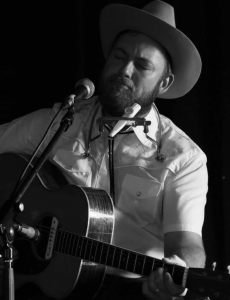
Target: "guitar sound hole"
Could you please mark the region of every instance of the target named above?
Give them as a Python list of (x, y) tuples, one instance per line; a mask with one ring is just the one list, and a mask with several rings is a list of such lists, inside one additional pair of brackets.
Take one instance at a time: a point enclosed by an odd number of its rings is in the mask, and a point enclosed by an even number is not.
[(26, 275), (34, 275), (39, 273), (45, 270), (49, 264), (50, 260), (45, 258), (47, 248), (49, 241), (49, 236), (51, 225), (54, 216), (46, 216), (39, 220), (36, 226), (40, 233), (40, 237), (39, 237), (38, 241), (31, 241), (27, 239), (23, 238), (16, 238), (14, 244), (14, 245), (18, 252), (17, 258), (14, 263), (15, 272)]

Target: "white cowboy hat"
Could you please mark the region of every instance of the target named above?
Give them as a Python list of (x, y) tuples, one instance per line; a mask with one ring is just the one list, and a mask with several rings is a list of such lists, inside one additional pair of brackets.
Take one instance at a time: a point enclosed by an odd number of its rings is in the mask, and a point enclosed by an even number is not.
[(175, 77), (173, 83), (167, 92), (159, 96), (162, 98), (178, 98), (188, 93), (197, 81), (200, 75), (202, 65), (200, 56), (195, 46), (187, 36), (177, 29), (175, 23), (174, 8), (170, 5), (162, 1), (155, 0), (140, 9), (120, 4), (111, 4), (104, 7), (101, 13), (100, 20), (100, 27), (102, 47), (105, 58), (107, 58), (117, 35), (123, 31), (130, 30), (139, 32), (151, 37), (161, 44), (168, 52), (171, 59), (172, 70)]

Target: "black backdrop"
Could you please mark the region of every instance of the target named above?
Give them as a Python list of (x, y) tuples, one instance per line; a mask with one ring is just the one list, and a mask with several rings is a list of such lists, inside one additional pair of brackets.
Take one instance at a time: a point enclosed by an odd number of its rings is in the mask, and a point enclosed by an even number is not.
[[(25, 114), (40, 108), (52, 106), (56, 102), (60, 102), (72, 92), (75, 83), (78, 79), (86, 77), (91, 79), (95, 84), (97, 90), (98, 75), (104, 63), (104, 59), (101, 50), (98, 20), (101, 9), (108, 3), (119, 3), (131, 5), (140, 8), (150, 1), (143, 0), (125, 0), (121, 1), (103, 0), (34, 1), (0, 0), (0, 109), (0, 123), (4, 123)], [(182, 129), (204, 150), (208, 158), (209, 182), (209, 188), (203, 236), (207, 255), (207, 267), (211, 268), (213, 261), (217, 262), (217, 270), (226, 271), (226, 267), (230, 264), (230, 204), (229, 195), (230, 181), (229, 160), (230, 144), (229, 139), (230, 135), (229, 72), (229, 52), (228, 33), (229, 29), (228, 1), (221, 0), (214, 2), (206, 0), (167, 0), (175, 9), (177, 27), (192, 39), (201, 54), (203, 65), (203, 70), (199, 81), (190, 93), (181, 98), (173, 100), (157, 100), (157, 105), (161, 114), (168, 116), (178, 126)]]

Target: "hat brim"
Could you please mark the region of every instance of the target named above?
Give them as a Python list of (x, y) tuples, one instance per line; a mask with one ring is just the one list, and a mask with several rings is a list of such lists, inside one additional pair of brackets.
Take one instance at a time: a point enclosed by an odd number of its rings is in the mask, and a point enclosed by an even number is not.
[(173, 83), (167, 92), (158, 97), (169, 99), (172, 98), (178, 98), (183, 96), (190, 91), (197, 81), (200, 75), (202, 65), (200, 56), (195, 46), (188, 37), (176, 28), (163, 21), (149, 13), (130, 6), (119, 4), (111, 4), (104, 7), (101, 13), (100, 20), (100, 28), (102, 48), (105, 58), (107, 58), (116, 37), (121, 31), (132, 30), (145, 34), (151, 37), (161, 44), (168, 52), (171, 58), (172, 68), (175, 77)]

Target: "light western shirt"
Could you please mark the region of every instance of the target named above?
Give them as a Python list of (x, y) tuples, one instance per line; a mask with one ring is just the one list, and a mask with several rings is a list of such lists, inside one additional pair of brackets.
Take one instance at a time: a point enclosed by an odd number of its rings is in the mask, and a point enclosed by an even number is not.
[[(208, 179), (205, 154), (190, 138), (167, 118), (160, 114), (161, 130), (160, 135), (159, 117), (153, 105), (151, 112), (144, 118), (152, 123), (147, 134), (154, 142), (147, 138), (142, 126), (133, 127), (133, 132), (128, 134), (117, 134), (114, 140), (114, 155), (115, 201), (115, 226), (112, 244), (161, 259), (164, 255), (164, 233), (179, 231), (190, 231), (201, 235), (204, 218), (204, 210), (208, 185)], [(104, 189), (109, 195), (110, 191), (108, 145), (108, 129), (100, 133), (97, 120), (102, 116), (102, 110), (96, 96), (77, 105), (74, 121), (67, 131), (63, 133), (50, 154), (48, 159), (62, 170), (69, 182), (78, 185)], [(52, 109), (42, 109), (17, 119), (12, 122), (0, 126), (0, 153), (9, 152), (32, 154), (35, 148), (40, 141), (53, 117), (57, 112), (60, 104), (55, 104)], [(39, 152), (43, 151), (59, 127), (64, 111), (53, 125)], [(157, 145), (161, 142), (160, 153), (165, 157), (164, 161), (157, 160)], [(89, 140), (97, 138), (90, 143), (90, 157), (83, 156), (87, 149)], [(111, 269), (108, 271), (127, 276), (135, 276)], [(90, 128), (92, 129), (89, 137)]]

